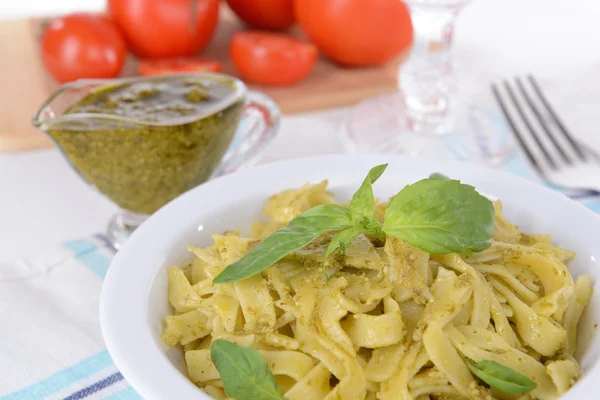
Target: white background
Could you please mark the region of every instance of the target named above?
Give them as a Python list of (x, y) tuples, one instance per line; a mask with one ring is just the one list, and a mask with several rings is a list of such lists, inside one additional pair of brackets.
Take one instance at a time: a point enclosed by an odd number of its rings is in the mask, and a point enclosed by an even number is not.
[[(465, 75), (480, 89), (475, 101), (490, 101), (487, 97), (490, 81), (525, 73), (533, 73), (538, 76), (560, 108), (560, 112), (578, 135), (600, 144), (596, 126), (600, 126), (600, 115), (597, 110), (600, 93), (600, 0), (477, 0), (467, 7), (457, 20), (455, 58), (460, 64), (467, 67)], [(17, 154), (0, 155), (0, 262), (36, 254), (58, 242), (103, 231), (108, 220), (115, 208), (110, 202), (86, 186), (70, 169), (55, 149)], [(337, 126), (347, 111), (339, 109), (284, 117), (280, 134), (266, 152), (263, 161), (314, 154), (343, 152), (336, 134)], [(17, 18), (33, 15), (59, 14), (70, 11), (102, 9), (104, 1), (99, 0), (0, 0), (0, 18)], [(0, 55), (0, 62), (8, 55)]]

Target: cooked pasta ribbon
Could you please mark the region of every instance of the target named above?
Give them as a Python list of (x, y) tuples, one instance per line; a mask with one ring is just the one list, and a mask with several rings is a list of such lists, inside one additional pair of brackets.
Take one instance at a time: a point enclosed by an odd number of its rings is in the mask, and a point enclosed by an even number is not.
[[(267, 220), (253, 225), (248, 238), (235, 231), (212, 235), (213, 243), (203, 248), (187, 246), (194, 259), (185, 268), (169, 267), (168, 299), (174, 314), (166, 317), (162, 338), (169, 347), (183, 347), (189, 379), (215, 399), (229, 399), (220, 376), (210, 357), (210, 347), (213, 340), (220, 339), (259, 350), (287, 400), (439, 400), (458, 399), (485, 400), (552, 400), (565, 393), (581, 377), (581, 368), (574, 357), (577, 347), (577, 326), (593, 292), (590, 276), (572, 277), (565, 263), (574, 258), (573, 252), (552, 245), (549, 235), (525, 234), (503, 217), (500, 201), (495, 204), (495, 229), (492, 245), (484, 251), (465, 256), (455, 254), (433, 255), (418, 249), (397, 238), (388, 236), (383, 244), (360, 234), (342, 251), (327, 258), (332, 278), (325, 281), (321, 269), (324, 253), (333, 234), (326, 234), (304, 248), (289, 255), (261, 273), (237, 282), (214, 286), (212, 280), (227, 266), (238, 260), (271, 233), (289, 223), (295, 216), (316, 205), (337, 202), (327, 190), (327, 182), (278, 193), (270, 198), (264, 211)], [(527, 376), (538, 384), (534, 390), (521, 396), (509, 395), (487, 385), (473, 376), (465, 363), (466, 359), (494, 361)], [(377, 215), (383, 217), (388, 203), (379, 203), (376, 208)]]

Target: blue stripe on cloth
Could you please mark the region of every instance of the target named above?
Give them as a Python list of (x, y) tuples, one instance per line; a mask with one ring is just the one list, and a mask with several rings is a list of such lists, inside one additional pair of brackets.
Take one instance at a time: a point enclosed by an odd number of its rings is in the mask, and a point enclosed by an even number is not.
[(65, 246), (70, 249), (74, 252), (75, 256), (78, 256), (89, 252), (95, 250), (97, 246), (93, 243), (87, 240), (81, 239), (75, 239), (77, 240), (72, 240), (64, 243), (64, 247)]
[(65, 246), (73, 251), (78, 261), (80, 262), (90, 270), (100, 277), (104, 279), (110, 263), (110, 260), (101, 254), (96, 246), (92, 243), (86, 240), (74, 240), (64, 243)]
[(598, 201), (582, 202), (583, 205), (587, 207), (591, 210), (597, 213), (600, 213), (600, 200), (596, 200)]
[(104, 398), (104, 400), (139, 400), (143, 398), (130, 386), (118, 392), (116, 392)]
[(117, 372), (91, 385), (72, 394), (63, 400), (80, 400), (109, 386), (124, 379), (121, 373)]
[(0, 400), (36, 400), (45, 398), (67, 387), (80, 380), (90, 376), (114, 364), (113, 363), (108, 351), (104, 350), (70, 367), (64, 369), (36, 383), (18, 391), (0, 398)]

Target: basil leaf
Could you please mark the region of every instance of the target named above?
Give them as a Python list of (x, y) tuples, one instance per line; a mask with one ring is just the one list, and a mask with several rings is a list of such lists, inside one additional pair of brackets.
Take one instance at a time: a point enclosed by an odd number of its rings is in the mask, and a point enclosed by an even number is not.
[(340, 205), (332, 204), (322, 204), (307, 210), (295, 218), (285, 227), (275, 232), (269, 236), (261, 243), (236, 262), (226, 267), (218, 276), (213, 279), (213, 283), (219, 284), (238, 281), (254, 275), (266, 269), (287, 255), (303, 247), (325, 233), (345, 229), (354, 226), (348, 209)]
[(458, 253), (463, 255), (484, 250), (490, 246), (494, 230), (494, 210), (491, 201), (481, 195), (471, 186), (463, 184), (456, 180), (440, 180), (424, 179), (402, 189), (391, 201), (386, 211), (383, 229), (386, 234), (400, 238), (416, 247), (433, 254), (439, 254)]
[(355, 225), (340, 232), (332, 239), (327, 248), (324, 256), (323, 265), (324, 271), (326, 275), (325, 269), (327, 257), (338, 249), (344, 252), (346, 248), (354, 238), (364, 232), (364, 228), (359, 225)]
[(350, 203), (350, 211), (353, 219), (357, 219), (361, 216), (371, 217), (374, 215), (375, 207), (376, 206), (372, 186), (387, 168), (388, 164), (382, 164), (371, 169), (358, 190), (354, 194)]
[(358, 222), (359, 225), (363, 227), (363, 233), (373, 236), (377, 239), (383, 241), (385, 240), (385, 233), (383, 232), (381, 224), (378, 219), (372, 218), (362, 217)]
[(505, 393), (514, 394), (520, 394), (529, 392), (533, 390), (537, 387), (537, 383), (525, 375), (521, 373), (494, 361), (486, 360), (476, 362), (467, 358), (466, 365), (473, 374), (491, 387), (495, 388)]
[(429, 176), (429, 179), (434, 180), (449, 180), (449, 178), (447, 176), (440, 173), (434, 173)]
[(281, 393), (274, 376), (268, 368), (264, 359), (258, 351), (252, 348), (246, 348), (224, 340), (213, 340), (211, 344), (210, 353), (212, 362), (214, 363), (219, 373), (227, 395), (238, 400), (280, 400), (284, 399)]

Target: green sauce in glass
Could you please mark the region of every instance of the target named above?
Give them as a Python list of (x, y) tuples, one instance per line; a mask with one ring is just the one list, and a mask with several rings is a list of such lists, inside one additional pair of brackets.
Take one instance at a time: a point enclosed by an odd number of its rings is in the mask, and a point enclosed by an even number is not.
[(48, 132), (73, 165), (86, 180), (122, 208), (140, 214), (150, 214), (174, 198), (208, 179), (221, 160), (231, 142), (240, 118), (244, 101), (239, 99), (233, 103), (223, 100), (235, 95), (235, 82), (223, 77), (193, 78), (186, 76), (116, 84), (102, 87), (87, 95), (67, 109), (64, 114), (84, 114), (79, 118), (54, 124)]

